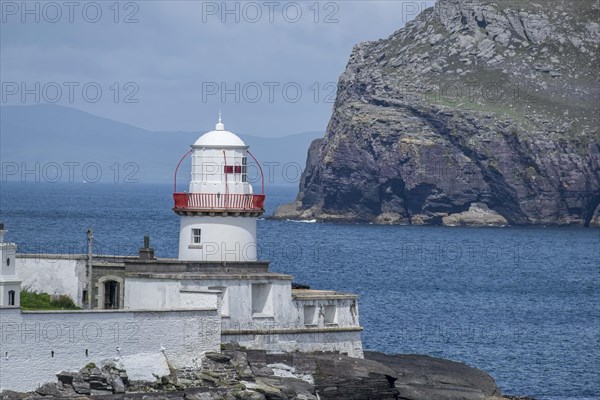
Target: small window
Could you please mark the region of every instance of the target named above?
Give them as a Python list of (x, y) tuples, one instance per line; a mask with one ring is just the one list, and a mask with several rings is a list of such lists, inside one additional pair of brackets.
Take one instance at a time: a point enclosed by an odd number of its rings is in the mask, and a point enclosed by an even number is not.
[(240, 174), (242, 171), (242, 166), (238, 165), (236, 165), (235, 168), (235, 172), (236, 174)]
[(201, 229), (197, 228), (192, 228), (192, 244), (201, 244)]
[(7, 258), (6, 263), (7, 266), (10, 266), (10, 258)]
[(224, 168), (224, 173), (226, 174), (230, 174), (234, 172), (234, 167), (229, 165), (225, 165)]
[(337, 322), (336, 314), (337, 314), (336, 306), (334, 305), (326, 305), (324, 308), (324, 323), (327, 324), (336, 324)]
[(308, 306), (304, 306), (304, 324), (307, 325), (315, 325), (316, 307), (317, 306), (309, 305)]
[(243, 157), (242, 160), (241, 175), (242, 173), (242, 182), (247, 182), (247, 157)]
[(10, 306), (14, 306), (15, 304), (15, 292), (14, 290), (10, 290), (8, 293), (8, 305)]

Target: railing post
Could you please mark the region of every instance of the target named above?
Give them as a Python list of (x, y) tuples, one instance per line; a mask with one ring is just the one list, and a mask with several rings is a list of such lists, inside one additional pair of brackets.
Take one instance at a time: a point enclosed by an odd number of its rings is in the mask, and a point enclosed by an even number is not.
[(257, 160), (249, 150), (247, 150), (247, 152), (253, 159), (258, 166), (261, 174), (261, 194), (265, 195), (264, 194), (264, 176), (262, 168), (260, 164)]
[(172, 192), (176, 193), (177, 191), (177, 173), (180, 166), (184, 160), (193, 150), (194, 149), (191, 149), (182, 157), (177, 165), (177, 166), (174, 173), (174, 191)]

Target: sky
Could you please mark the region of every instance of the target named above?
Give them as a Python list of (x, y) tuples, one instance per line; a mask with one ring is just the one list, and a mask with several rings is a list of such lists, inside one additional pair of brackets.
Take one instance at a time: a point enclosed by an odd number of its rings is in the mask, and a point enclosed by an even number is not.
[(382, 39), (392, 34), (434, 2), (393, 0), (387, 1), (168, 1), (154, 0), (132, 1), (34, 1), (0, 1), (0, 59), (1, 105), (61, 104), (154, 131), (203, 131), (212, 129), (220, 110), (227, 129), (241, 134), (274, 137), (309, 131), (325, 131), (333, 106), (336, 82), (345, 67), (353, 46), (359, 42)]

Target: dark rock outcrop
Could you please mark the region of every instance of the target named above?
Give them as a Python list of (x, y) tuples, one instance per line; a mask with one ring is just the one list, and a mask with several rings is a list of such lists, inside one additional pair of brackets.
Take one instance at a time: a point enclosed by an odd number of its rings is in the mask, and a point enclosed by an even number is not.
[(315, 400), (320, 399), (371, 400), (501, 400), (500, 392), (492, 377), (481, 371), (461, 363), (419, 355), (390, 355), (367, 351), (364, 359), (351, 358), (337, 353), (298, 353), (272, 354), (259, 350), (243, 350), (234, 345), (228, 347), (222, 354), (208, 353), (202, 358), (202, 368), (173, 371), (169, 376), (157, 377), (155, 382), (132, 382), (128, 380), (126, 372), (109, 363), (101, 368), (91, 366), (76, 372), (62, 372), (57, 375), (59, 382), (45, 384), (32, 393), (1, 392), (0, 399), (81, 398), (126, 399), (261, 400)]
[(355, 45), (345, 71), (339, 79), (337, 97), (325, 138), (316, 140), (311, 145), (296, 201), (277, 209), (274, 218), (309, 219), (411, 224), (484, 225), (570, 224), (584, 226), (599, 225), (600, 181), (599, 95), (598, 54), (600, 39), (599, 0), (577, 2), (552, 0), (539, 4), (501, 0), (491, 3), (474, 0), (438, 0), (436, 6), (425, 11), (387, 39)]
[(400, 377), (395, 383), (395, 387), (398, 391), (399, 398), (418, 400), (435, 399), (439, 400), (472, 399), (482, 399), (500, 395), (500, 391), (492, 377), (482, 371), (461, 363), (419, 355), (390, 355), (374, 352), (365, 352), (365, 358), (389, 366)]

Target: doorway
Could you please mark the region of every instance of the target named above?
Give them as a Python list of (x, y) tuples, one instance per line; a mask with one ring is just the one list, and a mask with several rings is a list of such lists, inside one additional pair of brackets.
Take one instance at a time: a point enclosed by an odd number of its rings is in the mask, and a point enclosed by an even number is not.
[(120, 291), (119, 282), (112, 280), (104, 282), (104, 309), (118, 309), (120, 304), (119, 300), (119, 295)]

